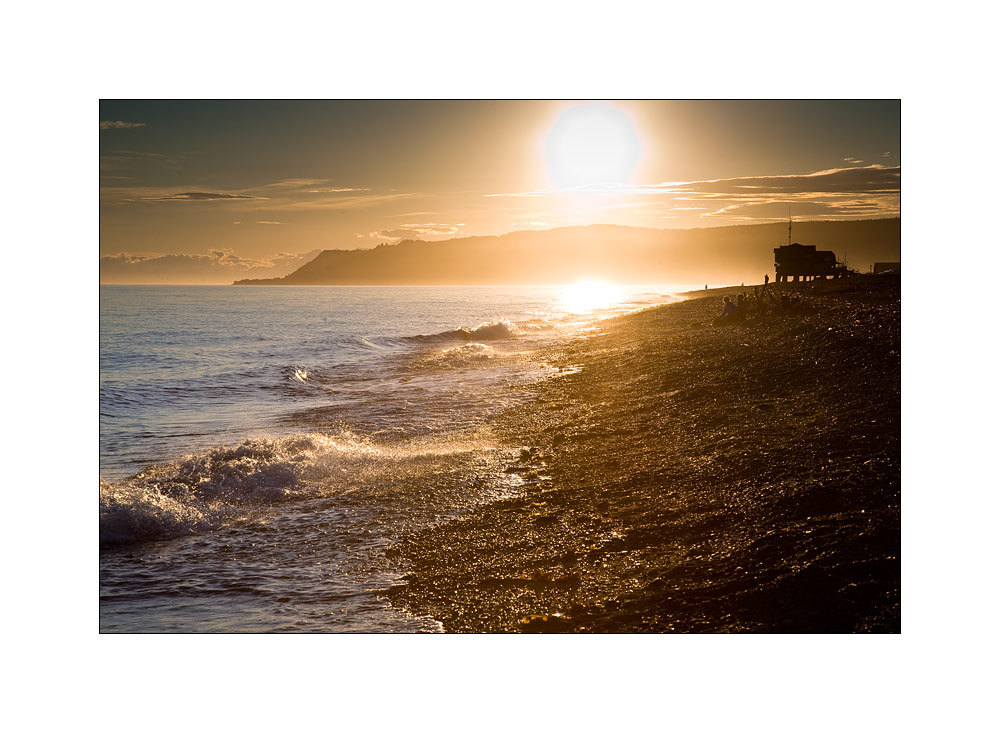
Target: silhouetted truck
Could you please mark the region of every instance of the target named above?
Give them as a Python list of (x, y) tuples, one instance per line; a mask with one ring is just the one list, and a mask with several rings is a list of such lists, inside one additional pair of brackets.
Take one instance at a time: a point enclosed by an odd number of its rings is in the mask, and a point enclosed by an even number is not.
[(797, 243), (786, 245), (774, 248), (776, 282), (785, 282), (790, 279), (796, 282), (801, 278), (806, 281), (818, 278), (839, 277), (844, 276), (847, 272), (846, 266), (838, 261), (834, 252), (830, 251), (817, 251), (815, 245), (805, 245)]

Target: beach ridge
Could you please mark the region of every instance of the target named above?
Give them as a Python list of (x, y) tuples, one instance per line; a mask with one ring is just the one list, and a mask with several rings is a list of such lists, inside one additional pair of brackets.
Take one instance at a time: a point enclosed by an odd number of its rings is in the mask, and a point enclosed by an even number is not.
[(409, 570), (401, 583), (385, 591), (392, 602), (408, 611), (431, 616), (452, 632), (554, 631), (559, 632), (899, 632), (900, 622), (900, 278), (869, 276), (787, 286), (803, 298), (798, 309), (780, 308), (734, 327), (711, 328), (723, 295), (752, 290), (742, 287), (689, 294), (690, 299), (607, 321), (599, 335), (572, 342), (551, 356), (566, 373), (539, 385), (535, 403), (506, 413), (495, 427), (511, 447), (510, 470), (524, 478), (523, 495), (481, 507), (401, 541), (390, 553)]

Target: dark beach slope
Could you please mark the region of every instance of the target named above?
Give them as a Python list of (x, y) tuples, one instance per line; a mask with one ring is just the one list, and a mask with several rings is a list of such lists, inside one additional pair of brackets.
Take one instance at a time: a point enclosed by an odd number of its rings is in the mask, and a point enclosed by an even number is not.
[(524, 496), (488, 505), (402, 541), (394, 551), (411, 571), (388, 595), (397, 605), (438, 618), (448, 631), (719, 632), (898, 632), (900, 628), (900, 309), (898, 278), (865, 277), (798, 287), (804, 298), (801, 313), (777, 313), (730, 328), (706, 327), (720, 309), (722, 291), (610, 321), (600, 336), (576, 342), (557, 356), (563, 366), (580, 368), (539, 386), (536, 404), (503, 416), (500, 433), (527, 450), (515, 451), (510, 469), (527, 478)]

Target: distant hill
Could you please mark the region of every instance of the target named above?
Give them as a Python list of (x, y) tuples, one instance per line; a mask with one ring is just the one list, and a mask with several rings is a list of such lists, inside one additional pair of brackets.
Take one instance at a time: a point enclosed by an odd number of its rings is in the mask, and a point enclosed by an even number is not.
[[(621, 283), (718, 283), (761, 282), (765, 273), (773, 274), (773, 248), (787, 243), (787, 222), (697, 229), (652, 229), (605, 225), (514, 232), (503, 236), (461, 238), (435, 242), (411, 240), (364, 250), (327, 250), (285, 277), (259, 280), (238, 280), (236, 285), (371, 285), (556, 284), (596, 278)], [(900, 218), (853, 221), (794, 222), (792, 240), (847, 255), (849, 267), (866, 273), (874, 261), (900, 261)]]

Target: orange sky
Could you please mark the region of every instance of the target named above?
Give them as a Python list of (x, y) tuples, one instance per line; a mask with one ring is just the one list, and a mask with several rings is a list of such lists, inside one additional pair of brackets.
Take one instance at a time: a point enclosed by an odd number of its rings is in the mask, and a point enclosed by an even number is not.
[(369, 247), (406, 238), (430, 240), (597, 223), (659, 228), (716, 226), (797, 218), (814, 220), (887, 217), (899, 215), (899, 101), (713, 101), (637, 102), (503, 101), (185, 102), (103, 101), (100, 110), (100, 246), (103, 283), (136, 263), (157, 260), (157, 266), (177, 272), (172, 281), (200, 281), (198, 271), (265, 277), (298, 266), (304, 256), (321, 249)]

